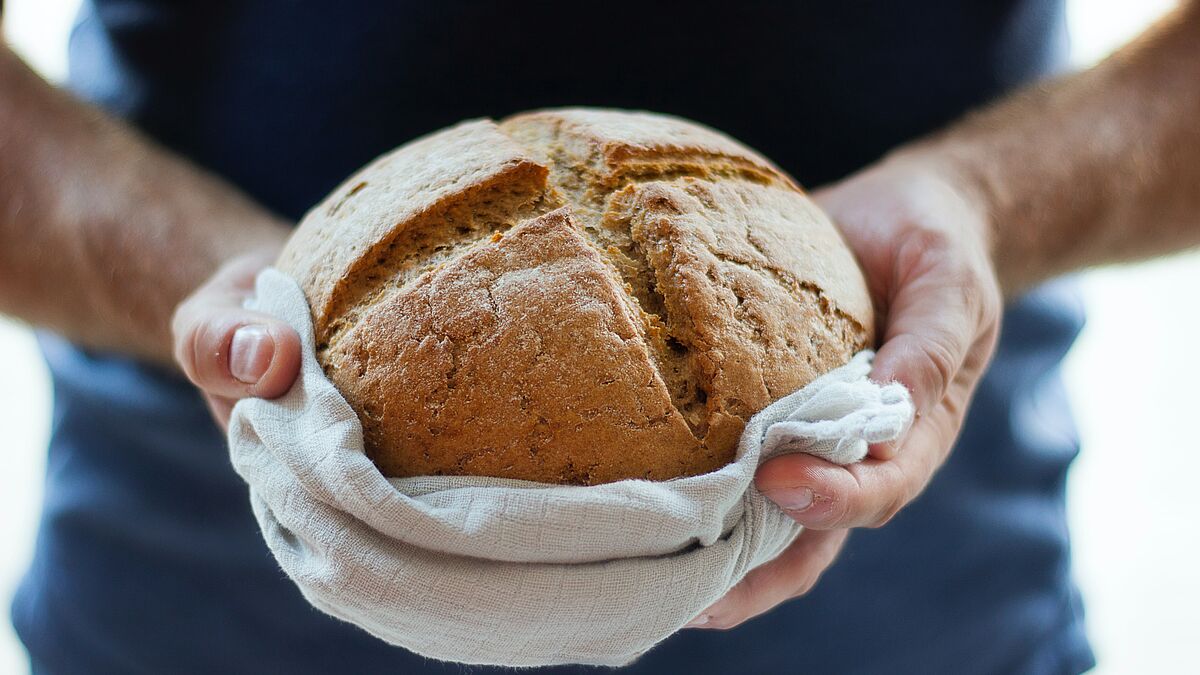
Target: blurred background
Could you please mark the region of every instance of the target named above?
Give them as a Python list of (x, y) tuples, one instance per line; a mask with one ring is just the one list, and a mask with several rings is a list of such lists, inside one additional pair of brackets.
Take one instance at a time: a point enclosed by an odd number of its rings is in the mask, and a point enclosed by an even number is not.
[[(1190, 253), (1149, 263), (1097, 270), (1081, 275), (1090, 321), (1065, 364), (1067, 380), (1083, 438), (1084, 450), (1069, 479), (1076, 576), (1084, 591), (1089, 628), (1100, 664), (1097, 675), (1179, 672), (1197, 661), (1194, 652), (1195, 608), (1200, 605), (1200, 576), (1194, 571), (1200, 554), (1200, 491), (1193, 479), (1200, 474), (1200, 439), (1186, 434), (1200, 412), (1195, 383), (1200, 382), (1200, 362), (1193, 349), (1200, 331), (1200, 313), (1193, 311), (1200, 288), (1200, 253)], [(30, 557), (35, 534), (49, 421), (50, 389), (45, 369), (30, 330), (0, 316), (0, 556), (0, 594), (5, 620), (0, 622), (0, 674), (25, 670), (23, 651), (6, 619), (8, 600)], [(1073, 62), (1081, 68), (1098, 61), (1175, 4), (1170, 0), (1068, 0)], [(62, 80), (66, 67), (66, 39), (79, 0), (6, 0), (4, 34), (9, 43), (50, 80)]]

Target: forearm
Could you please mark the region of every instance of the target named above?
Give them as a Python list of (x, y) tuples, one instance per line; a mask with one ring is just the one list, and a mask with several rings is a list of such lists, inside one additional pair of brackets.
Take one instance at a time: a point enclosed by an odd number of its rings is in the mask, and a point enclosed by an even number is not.
[(1096, 67), (1028, 90), (971, 116), (942, 133), (897, 151), (892, 158), (930, 162), (950, 172), (963, 188), (982, 203), (992, 224), (992, 243), (998, 275), (1006, 294), (1012, 295), (1039, 281), (1081, 267), (1146, 257), (1200, 245), (1200, 2), (1192, 2)]
[(230, 186), (171, 155), (128, 128), (48, 85), (7, 49), (0, 46), (0, 311), (61, 333), (87, 346), (130, 353), (168, 363), (171, 355), (170, 318), (175, 306), (229, 257), (255, 249), (277, 247), (287, 235), (285, 224)]

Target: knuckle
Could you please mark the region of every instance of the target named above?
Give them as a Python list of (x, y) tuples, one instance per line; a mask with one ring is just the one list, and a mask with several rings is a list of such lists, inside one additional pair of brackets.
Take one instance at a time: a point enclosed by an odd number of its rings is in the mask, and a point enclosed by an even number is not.
[(750, 604), (757, 595), (762, 592), (762, 579), (770, 575), (773, 566), (767, 565), (752, 571), (741, 580), (728, 595), (730, 602), (726, 607), (737, 608), (742, 608)]
[(948, 278), (946, 283), (960, 292), (967, 307), (973, 308), (983, 306), (985, 297), (984, 284), (981, 274), (971, 265), (965, 261), (956, 261), (947, 272)]
[(1003, 298), (995, 272), (985, 253), (973, 251), (968, 248), (960, 252), (942, 258), (942, 265), (939, 270), (943, 284), (961, 293), (963, 306), (977, 314), (981, 324), (999, 317), (1003, 303)]
[(945, 264), (947, 260), (954, 260), (947, 253), (952, 246), (952, 236), (944, 230), (926, 227), (915, 223), (909, 223), (899, 235), (894, 262), (898, 271), (908, 279), (928, 272)]
[(877, 505), (877, 510), (867, 524), (868, 528), (879, 528), (887, 524), (913, 499), (918, 489), (914, 487), (914, 481), (907, 471), (899, 464), (895, 463), (883, 464), (887, 473), (881, 487), (886, 493)]
[(959, 265), (960, 269), (954, 272), (954, 285), (961, 290), (966, 308), (974, 311), (977, 321), (982, 326), (998, 320), (1002, 305), (1002, 297), (993, 275), (986, 273), (975, 266), (964, 262)]
[(947, 344), (944, 338), (925, 339), (924, 349), (919, 350), (920, 362), (918, 366), (924, 373), (928, 384), (934, 388), (934, 402), (941, 399), (941, 394), (952, 380), (958, 368), (958, 360), (952, 347)]
[(921, 255), (931, 252), (941, 252), (952, 248), (954, 239), (948, 229), (933, 227), (918, 221), (910, 221), (904, 231), (902, 245), (911, 249), (910, 254)]
[(868, 526), (869, 528), (876, 529), (887, 525), (903, 508), (907, 504), (907, 500), (905, 496), (894, 496), (884, 502), (880, 511)]
[(1003, 296), (996, 281), (992, 276), (982, 291), (982, 299), (979, 306), (980, 324), (991, 330), (998, 329), (1003, 309)]
[(801, 576), (797, 583), (792, 595), (793, 598), (805, 595), (811, 591), (816, 585), (820, 577), (820, 573), (810, 571)]

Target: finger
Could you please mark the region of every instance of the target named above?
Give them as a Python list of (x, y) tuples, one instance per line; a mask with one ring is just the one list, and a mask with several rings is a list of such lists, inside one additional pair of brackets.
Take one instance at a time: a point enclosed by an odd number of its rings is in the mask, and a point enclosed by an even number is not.
[(217, 423), (222, 432), (227, 432), (230, 417), (235, 401), (230, 399), (205, 395), (205, 400), (213, 418)]
[(826, 531), (805, 530), (783, 553), (773, 560), (753, 570), (720, 600), (696, 617), (687, 627), (717, 629), (728, 629), (769, 610), (782, 602), (806, 593), (815, 585), (823, 571), (832, 564), (847, 536), (846, 530)]
[(906, 429), (901, 438), (889, 441), (871, 444), (868, 447), (868, 456), (876, 459), (885, 460), (893, 459), (899, 453), (900, 444), (904, 437), (909, 433)]
[(806, 454), (793, 454), (775, 458), (760, 466), (756, 480), (760, 490), (799, 523), (813, 529), (825, 530), (858, 527), (877, 527), (886, 523), (917, 494), (934, 469), (934, 462), (916, 460), (919, 453), (922, 458), (936, 455), (928, 450), (940, 441), (926, 439), (932, 425), (922, 423), (910, 436), (911, 443), (922, 449), (921, 453), (907, 449), (892, 460), (867, 459), (859, 463), (843, 467)]
[(974, 383), (975, 375), (964, 371), (952, 386), (946, 401), (914, 424), (901, 451), (894, 458), (887, 460), (869, 458), (857, 464), (839, 466), (813, 456), (799, 453), (774, 458), (761, 465), (756, 476), (756, 487), (802, 525), (820, 530), (856, 527), (878, 527), (886, 523), (903, 507), (920, 493), (948, 454), (961, 425), (962, 415)]
[(173, 323), (176, 358), (191, 381), (208, 394), (229, 399), (238, 399), (250, 396), (271, 398), (285, 394), (297, 377), (300, 367), (300, 340), (295, 331), (285, 323), (267, 315), (242, 309), (220, 294), (215, 294), (211, 302), (199, 291), (194, 298), (180, 308)]
[(906, 238), (896, 252), (895, 268), (897, 272), (881, 346), (875, 358), (871, 378), (881, 382), (899, 381), (910, 390), (918, 414), (926, 414), (941, 401), (982, 333), (996, 323), (994, 319), (998, 314), (998, 294), (982, 275), (975, 274), (969, 261), (947, 246), (939, 235), (923, 232)]

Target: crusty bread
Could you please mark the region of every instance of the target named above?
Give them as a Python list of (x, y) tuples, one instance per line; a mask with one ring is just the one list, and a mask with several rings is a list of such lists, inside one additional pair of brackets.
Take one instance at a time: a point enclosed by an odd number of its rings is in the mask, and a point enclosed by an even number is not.
[(521, 114), (503, 121), (472, 120), (407, 144), (356, 173), (304, 218), (277, 264), (303, 287), (311, 307), (321, 365), (361, 418), (369, 455), (385, 475), (470, 474), (569, 484), (597, 484), (626, 478), (667, 479), (712, 471), (732, 460), (746, 418), (847, 360), (873, 339), (872, 309), (860, 270), (834, 227), (789, 178), (768, 161), (720, 133), (680, 119), (647, 113), (570, 109)]

